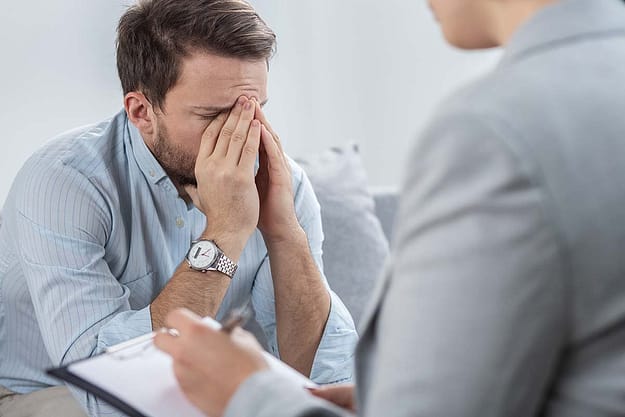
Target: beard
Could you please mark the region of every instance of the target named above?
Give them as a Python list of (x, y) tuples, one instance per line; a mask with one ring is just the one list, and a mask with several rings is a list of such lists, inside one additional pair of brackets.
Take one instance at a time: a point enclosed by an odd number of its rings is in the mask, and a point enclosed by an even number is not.
[(184, 151), (181, 147), (172, 144), (169, 137), (166, 127), (163, 123), (159, 123), (159, 127), (157, 130), (153, 146), (153, 152), (155, 157), (172, 181), (176, 184), (180, 186), (190, 185), (197, 186), (195, 172), (196, 156)]

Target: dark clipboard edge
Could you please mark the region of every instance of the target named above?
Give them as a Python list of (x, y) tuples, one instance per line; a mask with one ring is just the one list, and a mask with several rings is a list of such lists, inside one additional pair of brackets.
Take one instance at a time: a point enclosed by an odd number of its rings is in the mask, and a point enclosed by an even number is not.
[(77, 387), (89, 392), (131, 417), (150, 417), (136, 410), (136, 409), (116, 396), (106, 391), (94, 384), (82, 378), (71, 372), (68, 368), (70, 365), (57, 368), (53, 368), (46, 370), (47, 374), (76, 386)]

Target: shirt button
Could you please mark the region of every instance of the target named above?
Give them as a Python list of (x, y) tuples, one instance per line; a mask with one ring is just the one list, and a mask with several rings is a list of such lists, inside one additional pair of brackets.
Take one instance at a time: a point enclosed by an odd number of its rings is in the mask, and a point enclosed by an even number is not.
[(180, 228), (184, 227), (185, 223), (183, 218), (179, 217), (177, 217), (176, 220), (176, 225), (179, 229)]
[(152, 178), (153, 177), (156, 175), (154, 170), (151, 169), (149, 172), (149, 174)]

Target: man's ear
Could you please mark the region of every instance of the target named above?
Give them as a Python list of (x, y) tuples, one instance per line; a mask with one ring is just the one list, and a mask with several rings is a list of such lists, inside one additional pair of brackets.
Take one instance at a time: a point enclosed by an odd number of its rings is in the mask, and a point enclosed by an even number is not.
[(143, 93), (134, 91), (126, 94), (124, 98), (124, 106), (129, 119), (141, 133), (144, 138), (153, 136), (155, 129), (155, 115), (151, 104)]

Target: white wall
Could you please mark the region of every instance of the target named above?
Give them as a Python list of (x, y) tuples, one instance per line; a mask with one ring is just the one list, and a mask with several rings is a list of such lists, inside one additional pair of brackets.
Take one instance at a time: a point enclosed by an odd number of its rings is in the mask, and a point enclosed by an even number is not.
[[(278, 35), (278, 54), (271, 65), (268, 113), (291, 155), (304, 156), (352, 140), (359, 142), (371, 182), (375, 185), (399, 185), (402, 162), (411, 141), (435, 105), (454, 88), (493, 66), (499, 56), (498, 52), (465, 53), (453, 50), (444, 43), (424, 0), (251, 0)], [(127, 0), (36, 0), (24, 2), (0, 0), (0, 42), (2, 53), (0, 69), (0, 124), (3, 134), (3, 146), (0, 155), (0, 203), (5, 200), (13, 177), (28, 156), (49, 138), (72, 127), (97, 121), (112, 114), (122, 107), (121, 90), (117, 79), (114, 56), (115, 26)]]

